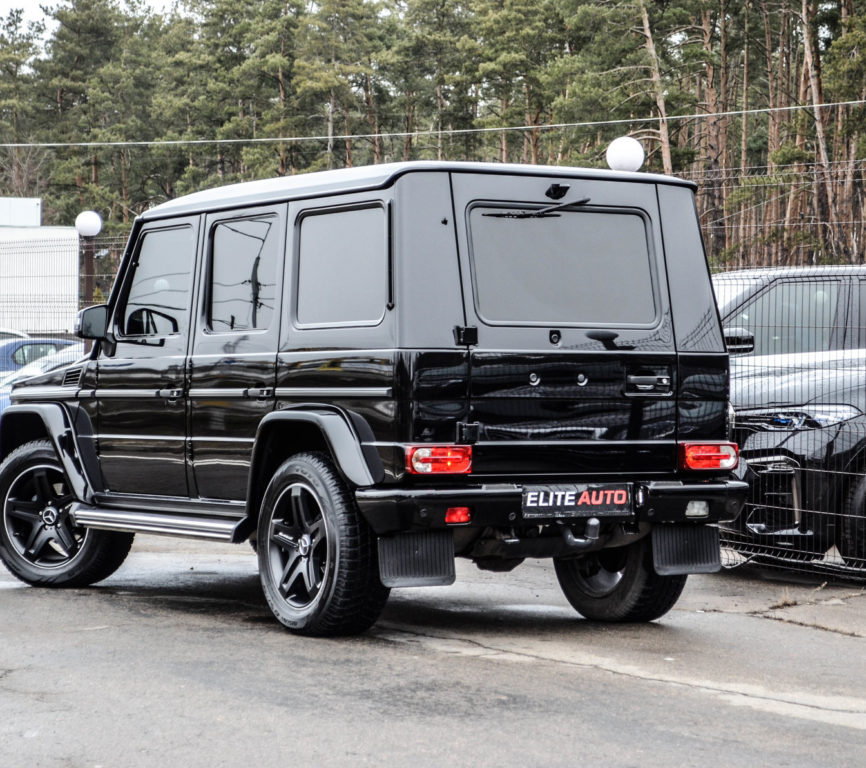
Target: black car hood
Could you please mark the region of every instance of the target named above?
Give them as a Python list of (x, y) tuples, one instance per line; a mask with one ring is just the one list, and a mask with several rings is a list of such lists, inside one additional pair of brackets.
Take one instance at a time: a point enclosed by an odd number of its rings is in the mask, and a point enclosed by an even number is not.
[(731, 400), (736, 409), (745, 409), (779, 406), (796, 406), (814, 403), (835, 404), (850, 404), (866, 412), (866, 349), (841, 353), (752, 357), (731, 357)]

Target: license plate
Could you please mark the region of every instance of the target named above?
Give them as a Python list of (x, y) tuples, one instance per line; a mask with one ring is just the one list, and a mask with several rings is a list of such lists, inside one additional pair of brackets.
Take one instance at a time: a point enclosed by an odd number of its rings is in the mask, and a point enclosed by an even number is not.
[(632, 486), (628, 483), (613, 484), (605, 483), (588, 483), (582, 484), (531, 486), (524, 487), (522, 499), (522, 513), (524, 519), (547, 518), (585, 518), (602, 516), (609, 517), (630, 517), (632, 513)]

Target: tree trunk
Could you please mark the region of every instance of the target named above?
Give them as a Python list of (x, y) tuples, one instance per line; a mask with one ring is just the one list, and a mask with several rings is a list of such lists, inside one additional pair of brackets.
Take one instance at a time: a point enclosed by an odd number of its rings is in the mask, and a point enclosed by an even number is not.
[(803, 0), (802, 4), (804, 40), (804, 65), (808, 73), (814, 114), (816, 139), (819, 155), (819, 161), (823, 178), (823, 193), (821, 203), (826, 206), (826, 211), (821, 211), (821, 219), (829, 222), (830, 249), (836, 251), (839, 245), (836, 241), (838, 227), (835, 206), (835, 198), (823, 115), (820, 106), (824, 102), (821, 75), (821, 64), (815, 36), (815, 18), (817, 10), (815, 0)]
[(650, 58), (651, 81), (652, 81), (656, 106), (659, 113), (659, 135), (664, 173), (669, 175), (673, 174), (669, 132), (665, 98), (661, 75), (660, 64), (654, 43), (647, 10), (645, 0), (639, 0), (639, 5), (641, 12), (645, 46)]

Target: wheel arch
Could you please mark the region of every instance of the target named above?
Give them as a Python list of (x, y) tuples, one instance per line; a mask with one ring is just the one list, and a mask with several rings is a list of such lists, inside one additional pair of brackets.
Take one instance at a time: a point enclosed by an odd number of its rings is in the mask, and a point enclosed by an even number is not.
[(64, 468), (72, 490), (78, 500), (88, 503), (92, 500), (93, 492), (92, 484), (85, 471), (70, 417), (61, 405), (56, 403), (39, 403), (41, 404), (15, 405), (9, 406), (0, 415), (0, 459), (5, 460), (10, 453), (22, 445), (38, 439), (48, 439), (52, 444)]
[(370, 429), (365, 423), (337, 410), (315, 409), (297, 409), (273, 412), (263, 418), (257, 430), (250, 468), (245, 520), (235, 531), (234, 540), (241, 541), (254, 532), (261, 504), (268, 481), (280, 465), (292, 455), (306, 451), (322, 451), (330, 456), (340, 474), (351, 487), (365, 487), (374, 485), (384, 479), (384, 467), (375, 452), (363, 450), (362, 437), (372, 440), (372, 431), (369, 435), (363, 434)]

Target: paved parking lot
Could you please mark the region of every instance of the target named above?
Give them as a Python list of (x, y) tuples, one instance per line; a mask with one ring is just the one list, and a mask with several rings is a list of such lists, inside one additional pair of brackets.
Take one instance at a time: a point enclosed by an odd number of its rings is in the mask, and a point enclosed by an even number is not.
[(128, 561), (115, 576), (93, 589), (58, 591), (32, 589), (0, 574), (0, 763), (4, 768), (173, 765), (196, 766), (278, 765), (497, 766), (603, 764), (607, 766), (732, 765), (863, 766), (866, 732), (866, 596), (861, 588), (770, 580), (755, 570), (691, 578), (680, 604), (662, 620), (648, 625), (608, 626), (580, 620), (560, 595), (549, 563), (528, 562), (510, 574), (487, 574), (460, 563), (457, 585), (447, 588), (395, 591), (381, 620), (368, 635), (352, 639), (316, 640), (291, 636), (272, 620), (258, 588), (254, 557), (248, 548), (140, 536)]

